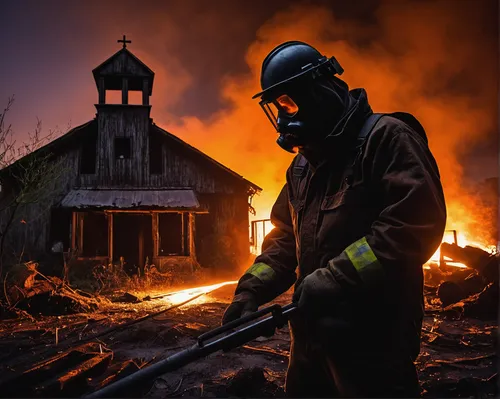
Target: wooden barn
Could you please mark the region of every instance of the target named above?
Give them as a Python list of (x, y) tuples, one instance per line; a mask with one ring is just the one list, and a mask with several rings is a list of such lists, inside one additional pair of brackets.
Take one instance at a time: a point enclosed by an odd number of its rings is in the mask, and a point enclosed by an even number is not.
[[(48, 201), (34, 202), (25, 207), (9, 231), (9, 249), (35, 259), (49, 252), (54, 245), (72, 253), (80, 260), (108, 263), (124, 261), (132, 273), (147, 262), (163, 269), (181, 268), (187, 271), (198, 266), (222, 269), (237, 267), (249, 258), (249, 213), (251, 197), (262, 189), (154, 123), (150, 116), (149, 98), (152, 94), (155, 73), (127, 49), (124, 37), (123, 48), (93, 70), (98, 93), (97, 113), (94, 119), (73, 129), (40, 150), (50, 152), (55, 159), (63, 159), (64, 172), (53, 185), (59, 189)], [(13, 178), (4, 173), (2, 180), (2, 194), (4, 202), (15, 191)], [(110, 104), (105, 94), (110, 91), (121, 91), (121, 102)], [(129, 92), (142, 93), (140, 104), (129, 104)]]

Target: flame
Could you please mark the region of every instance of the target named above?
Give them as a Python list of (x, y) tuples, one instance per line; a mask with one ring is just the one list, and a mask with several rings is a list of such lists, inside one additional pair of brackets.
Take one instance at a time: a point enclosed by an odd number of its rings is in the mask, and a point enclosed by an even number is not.
[[(462, 247), (471, 246), (481, 249), (487, 252), (492, 253), (496, 251), (496, 246), (493, 244), (488, 244), (484, 242), (486, 240), (474, 240), (470, 238), (472, 234), (465, 233), (450, 229), (444, 232), (442, 243), (454, 243)], [(275, 226), (268, 220), (266, 220), (261, 228), (257, 229), (256, 240), (255, 245), (251, 246), (251, 252), (255, 255), (260, 255), (262, 244), (265, 237)], [(424, 266), (425, 269), (429, 269), (432, 267), (428, 264), (440, 264), (440, 249), (439, 247)], [(456, 262), (447, 257), (443, 257), (447, 266), (462, 268), (467, 268), (468, 266), (460, 262)]]
[[(415, 2), (395, 5), (391, 2), (382, 2), (374, 16), (377, 21), (372, 25), (345, 21), (334, 14), (331, 9), (320, 6), (295, 5), (278, 12), (258, 29), (253, 43), (248, 47), (245, 58), (249, 73), (226, 75), (219, 93), (227, 106), (203, 120), (191, 114), (177, 119), (168, 113), (161, 113), (157, 119), (177, 135), (262, 187), (264, 193), (255, 197), (253, 205), (257, 212), (253, 219), (269, 219), (269, 212), (285, 181), (285, 172), (293, 157), (279, 148), (275, 142), (277, 135), (257, 103), (250, 98), (261, 89), (259, 82), (262, 61), (272, 48), (286, 40), (300, 40), (310, 43), (328, 56), (334, 55), (346, 70), (342, 77), (351, 88), (366, 87), (372, 108), (377, 112), (406, 111), (413, 113), (422, 123), (426, 130), (431, 148), (439, 166), (448, 206), (449, 229), (466, 232), (469, 240), (480, 237), (490, 242), (495, 241), (495, 200), (488, 199), (467, 181), (469, 176), (466, 172), (474, 168), (477, 178), (494, 177), (494, 168), (488, 166), (488, 158), (476, 153), (477, 162), (466, 161), (478, 144), (492, 143), (496, 125), (494, 105), (497, 92), (490, 82), (496, 79), (496, 70), (485, 60), (492, 45), (479, 28), (484, 17), (480, 7), (454, 7), (452, 13), (444, 1), (430, 2)], [(471, 66), (469, 59), (480, 60)], [(415, 19), (416, 14), (420, 15), (425, 21)], [(464, 23), (470, 28), (464, 33)], [(455, 45), (459, 37), (460, 46)]]
[[(444, 233), (442, 243), (454, 243), (462, 247), (468, 246), (472, 246), (483, 250), (484, 251), (491, 253), (496, 250), (496, 246), (491, 244), (486, 244), (483, 242), (478, 240), (474, 240), (470, 238), (473, 235), (461, 232), (456, 232), (456, 240), (453, 234), (453, 230), (449, 230)], [(467, 268), (468, 266), (460, 262), (453, 262), (449, 257), (444, 257), (447, 266), (459, 267), (460, 268)], [(429, 260), (428, 263), (439, 263), (441, 254), (440, 253), (440, 247)]]
[(264, 239), (270, 231), (274, 229), (275, 227), (271, 222), (270, 220), (267, 220), (262, 223), (262, 225), (257, 228), (255, 233), (256, 233), (254, 245), (253, 244), (250, 248), (251, 253), (255, 255), (259, 255), (261, 252), (262, 244), (264, 240)]
[(227, 285), (236, 284), (238, 281), (227, 281), (221, 283), (205, 286), (190, 288), (170, 293), (166, 295), (163, 299), (174, 305), (182, 303), (198, 296), (200, 297), (188, 303), (191, 305), (194, 304), (199, 304), (205, 302), (207, 299), (201, 295), (209, 293), (217, 289)]

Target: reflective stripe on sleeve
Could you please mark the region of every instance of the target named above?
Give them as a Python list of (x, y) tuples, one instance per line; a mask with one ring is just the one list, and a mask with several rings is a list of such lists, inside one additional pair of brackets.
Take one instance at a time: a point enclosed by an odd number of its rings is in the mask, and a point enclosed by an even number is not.
[(246, 274), (250, 274), (258, 278), (263, 282), (274, 280), (276, 276), (276, 272), (269, 266), (267, 264), (260, 262), (262, 263), (256, 263), (251, 266), (245, 273)]
[(378, 260), (364, 236), (363, 238), (355, 242), (345, 249), (345, 252), (352, 263), (358, 272), (362, 280), (367, 283), (380, 279), (383, 275), (384, 271), (381, 264)]

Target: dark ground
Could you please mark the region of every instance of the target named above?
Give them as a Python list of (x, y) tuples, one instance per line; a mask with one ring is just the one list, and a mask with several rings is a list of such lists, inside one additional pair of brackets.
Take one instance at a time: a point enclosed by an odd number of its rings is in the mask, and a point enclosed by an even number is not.
[[(219, 325), (222, 313), (232, 297), (234, 284), (222, 288), (190, 304), (169, 311), (159, 316), (93, 339), (81, 351), (74, 351), (63, 360), (42, 365), (30, 373), (23, 373), (37, 363), (55, 356), (64, 357), (70, 347), (85, 343), (85, 339), (128, 320), (132, 320), (168, 307), (168, 303), (162, 299), (134, 304), (105, 303), (97, 313), (66, 316), (39, 317), (35, 320), (7, 320), (0, 323), (0, 397), (78, 397), (104, 384), (104, 379), (116, 373), (116, 368), (125, 367), (124, 373), (155, 362), (192, 345), (198, 335)], [(424, 323), (422, 352), (417, 362), (424, 397), (495, 397), (497, 358), (496, 352), (497, 321), (486, 322), (474, 319), (453, 320), (431, 307)], [(234, 396), (261, 397), (283, 397), (283, 386), (290, 340), (286, 326), (272, 337), (258, 339), (227, 353), (216, 353), (161, 377), (151, 386), (139, 387), (133, 396), (154, 397), (227, 397)], [(292, 295), (289, 291), (274, 301), (283, 305), (290, 302)]]

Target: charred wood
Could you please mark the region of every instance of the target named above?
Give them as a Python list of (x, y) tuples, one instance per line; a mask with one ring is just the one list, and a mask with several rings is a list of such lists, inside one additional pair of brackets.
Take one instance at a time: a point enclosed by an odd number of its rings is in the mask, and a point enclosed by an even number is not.
[[(61, 388), (64, 383), (71, 380), (73, 376), (78, 376), (78, 371), (87, 372), (106, 358), (101, 352), (101, 347), (95, 343), (89, 343), (74, 348), (54, 356), (46, 360), (40, 362), (27, 369), (20, 368), (12, 373), (0, 376), (0, 391), (4, 396), (17, 397), (29, 397), (35, 395), (38, 390), (44, 391), (46, 389), (52, 390), (49, 394), (54, 395), (53, 389), (54, 385), (58, 383)], [(89, 362), (94, 357), (99, 354), (99, 359)]]
[(478, 248), (470, 246), (461, 247), (456, 244), (443, 243), (441, 246), (441, 250), (443, 255), (450, 258), (455, 261), (463, 263), (470, 268), (475, 270), (490, 282), (498, 281), (499, 275), (498, 260), (496, 256), (489, 253)]
[(498, 317), (499, 286), (495, 283), (490, 283), (479, 293), (473, 295), (454, 304), (447, 306), (444, 310), (449, 314), (458, 318), (467, 317), (476, 318), (482, 320), (496, 320)]
[(485, 288), (485, 283), (484, 278), (476, 274), (471, 274), (463, 280), (453, 281), (446, 281), (440, 284), (437, 290), (437, 294), (441, 301), (443, 306), (447, 306), (480, 292)]
[(106, 374), (99, 377), (90, 379), (89, 384), (92, 390), (97, 390), (120, 379), (125, 377), (140, 369), (138, 365), (132, 360), (128, 360), (123, 362), (117, 363), (109, 367)]
[[(460, 262), (471, 268), (462, 270), (472, 270), (476, 273), (470, 274), (464, 278), (459, 278), (441, 283), (437, 291), (437, 295), (448, 312), (457, 312), (460, 314), (464, 312), (472, 313), (472, 317), (477, 316), (483, 318), (491, 318), (498, 308), (498, 288), (492, 288), (498, 285), (499, 269), (498, 257), (478, 248), (469, 246), (461, 247), (455, 244), (442, 243), (441, 250), (443, 255), (450, 258), (454, 261)], [(451, 306), (456, 303), (458, 306)]]

